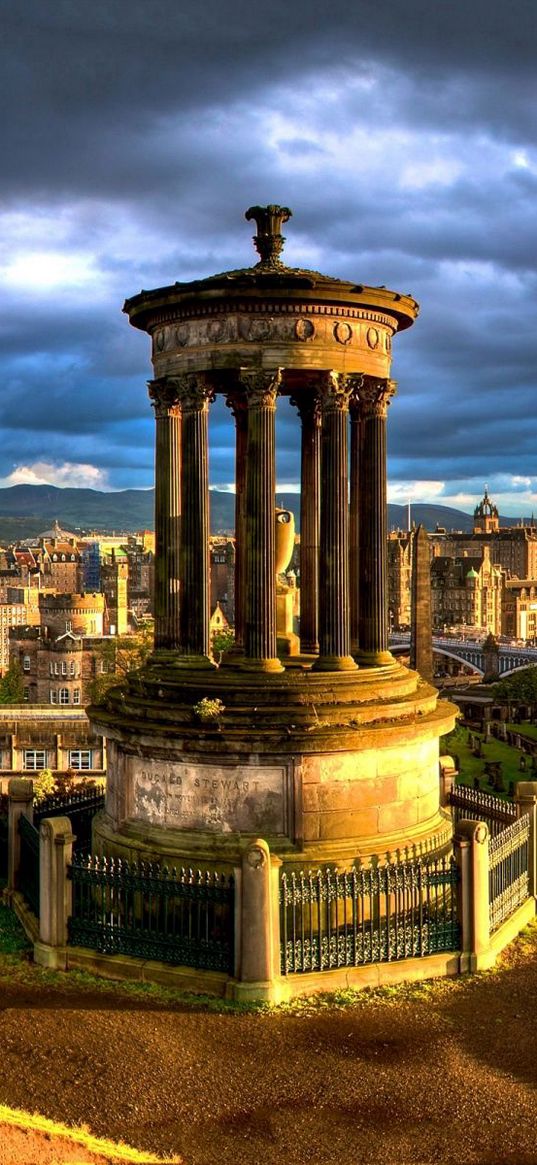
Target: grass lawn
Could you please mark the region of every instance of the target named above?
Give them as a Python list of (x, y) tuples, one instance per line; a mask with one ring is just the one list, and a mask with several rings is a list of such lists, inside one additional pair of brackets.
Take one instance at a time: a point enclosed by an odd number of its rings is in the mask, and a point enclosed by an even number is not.
[(533, 741), (537, 741), (537, 725), (526, 722), (522, 724), (507, 723), (506, 725), (507, 729), (524, 737)]
[(485, 761), (501, 762), (503, 780), (507, 791), (510, 781), (528, 780), (528, 774), (521, 771), (519, 765), (521, 751), (493, 737), (484, 744), (484, 734), (473, 732), (473, 737), (480, 739), (483, 756), (479, 758), (474, 755), (468, 744), (468, 729), (459, 726), (441, 741), (441, 753), (456, 754), (459, 761), (459, 783), (473, 786), (474, 778), (479, 778), (481, 788), (485, 791), (492, 791), (485, 773)]

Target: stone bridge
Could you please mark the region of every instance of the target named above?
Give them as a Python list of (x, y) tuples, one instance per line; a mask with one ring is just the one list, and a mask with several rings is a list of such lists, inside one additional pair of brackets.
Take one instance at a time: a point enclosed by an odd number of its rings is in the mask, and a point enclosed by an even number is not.
[[(433, 651), (467, 665), (479, 675), (484, 676), (484, 641), (433, 635)], [(500, 677), (505, 677), (522, 668), (537, 665), (537, 647), (523, 647), (499, 643), (498, 653), (498, 673)], [(410, 633), (395, 633), (390, 636), (390, 649), (393, 654), (408, 652), (410, 648)]]

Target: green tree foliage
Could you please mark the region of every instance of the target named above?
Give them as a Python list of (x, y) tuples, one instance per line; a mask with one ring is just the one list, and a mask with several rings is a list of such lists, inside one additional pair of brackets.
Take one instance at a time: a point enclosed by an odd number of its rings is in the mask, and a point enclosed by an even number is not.
[(226, 627), (215, 632), (212, 637), (212, 652), (216, 662), (220, 664), (223, 655), (233, 647), (235, 640), (234, 632), (231, 628)]
[(0, 681), (0, 704), (21, 704), (24, 700), (24, 688), (23, 675), (18, 660), (12, 660), (7, 671)]
[(494, 700), (500, 703), (512, 704), (517, 703), (531, 705), (537, 704), (537, 666), (525, 668), (502, 680), (495, 684), (492, 690)]
[(90, 686), (90, 702), (97, 704), (102, 703), (108, 690), (125, 681), (128, 675), (138, 670), (145, 662), (153, 648), (153, 627), (144, 627), (135, 634), (119, 636), (104, 640), (95, 650), (97, 675)]

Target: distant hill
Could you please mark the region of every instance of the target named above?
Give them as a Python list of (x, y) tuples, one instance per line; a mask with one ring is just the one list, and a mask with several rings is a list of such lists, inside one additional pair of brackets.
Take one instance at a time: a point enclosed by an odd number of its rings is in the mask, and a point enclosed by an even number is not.
[[(66, 529), (75, 532), (96, 530), (101, 532), (124, 531), (129, 532), (154, 528), (154, 490), (129, 490), (113, 492), (104, 492), (88, 489), (61, 488), (45, 485), (19, 485), (0, 490), (0, 542), (5, 544), (40, 534), (56, 520)], [(471, 531), (473, 523), (472, 515), (453, 508), (434, 504), (417, 504), (411, 506), (411, 522), (424, 524), (428, 530), (434, 530), (437, 524), (451, 530)], [(214, 534), (232, 532), (234, 525), (234, 495), (227, 492), (211, 490), (211, 530)], [(388, 504), (388, 529), (407, 529), (407, 506)], [(297, 494), (277, 493), (277, 504), (292, 511), (299, 530), (299, 498)], [(520, 519), (500, 518), (501, 525), (516, 525)]]

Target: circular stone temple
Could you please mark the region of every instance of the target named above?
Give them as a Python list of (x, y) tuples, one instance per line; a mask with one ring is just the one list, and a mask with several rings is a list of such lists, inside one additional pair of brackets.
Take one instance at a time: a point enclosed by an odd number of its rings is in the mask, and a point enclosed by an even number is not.
[[(391, 377), (392, 337), (413, 324), (419, 307), (412, 297), (283, 265), (281, 227), (292, 211), (274, 205), (250, 208), (245, 217), (256, 222), (257, 265), (140, 293), (124, 304), (131, 324), (151, 335), (154, 376), (148, 387), (156, 424), (156, 477), (155, 648), (144, 668), (89, 712), (94, 726), (108, 738), (107, 809), (97, 822), (94, 842), (103, 852), (172, 862), (234, 864), (250, 839), (262, 837), (286, 864), (302, 866), (328, 860), (342, 864), (407, 848), (417, 853), (441, 849), (451, 836), (451, 823), (439, 805), (438, 738), (453, 726), (455, 710), (415, 673), (399, 665), (389, 654), (387, 628), (386, 422), (395, 384)], [(224, 395), (235, 434), (235, 645), (217, 668), (211, 656), (209, 620), (209, 411), (216, 394)], [(275, 494), (275, 422), (278, 398), (288, 396), (301, 424), (300, 569), (300, 643), (298, 653), (278, 655)]]

